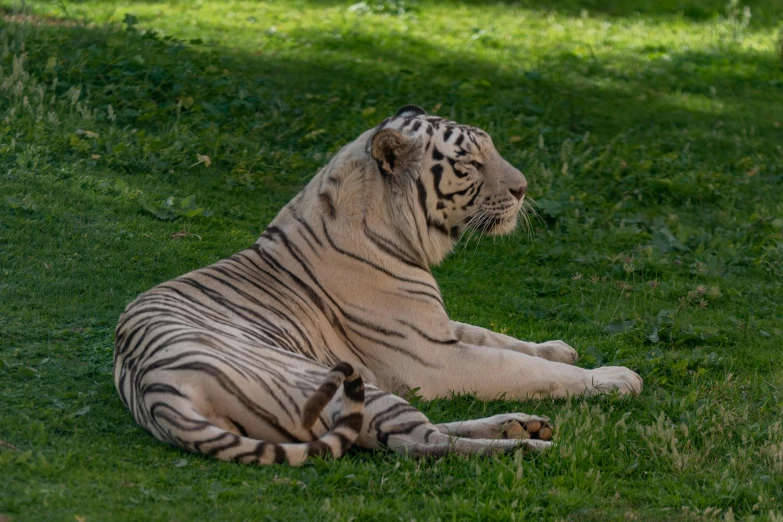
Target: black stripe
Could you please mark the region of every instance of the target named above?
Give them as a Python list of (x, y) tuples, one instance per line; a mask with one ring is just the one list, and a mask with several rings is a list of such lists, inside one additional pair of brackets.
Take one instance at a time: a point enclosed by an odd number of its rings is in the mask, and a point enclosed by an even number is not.
[(392, 418), (396, 418), (404, 414), (415, 412), (420, 413), (418, 409), (408, 403), (401, 400), (395, 404), (383, 411), (378, 413), (370, 419), (368, 426), (371, 430), (375, 426), (376, 431), (380, 431), (382, 423)]
[(331, 455), (331, 448), (324, 442), (320, 440), (316, 440), (307, 444), (307, 448), (306, 453), (309, 456), (316, 456), (325, 457)]
[(419, 427), (428, 424), (428, 421), (414, 421), (397, 426), (391, 430), (385, 430), (381, 431), (377, 438), (382, 445), (386, 446), (388, 442), (388, 438), (393, 435), (409, 434)]
[(232, 437), (236, 438), (237, 436), (227, 431), (221, 431), (220, 434), (210, 438), (201, 440), (194, 442), (193, 446), (196, 451), (200, 453), (204, 453), (201, 448), (201, 446), (212, 443), (219, 442), (228, 437)]
[(235, 426), (242, 436), (247, 437), (248, 433), (246, 429), (242, 424), (235, 420), (229, 418), (228, 420)]
[(242, 441), (241, 437), (237, 436), (237, 435), (230, 432), (227, 432), (232, 438), (231, 442), (228, 443), (221, 446), (212, 447), (208, 452), (204, 453), (208, 456), (214, 456), (223, 451), (236, 447), (240, 445)]
[(344, 393), (346, 397), (355, 402), (364, 402), (364, 385), (362, 379), (356, 379), (352, 381), (345, 381), (344, 386)]
[(446, 227), (444, 223), (432, 219), (427, 221), (428, 228), (433, 228), (439, 232), (445, 235), (450, 235), (449, 231)]
[[(440, 187), (443, 171), (443, 165), (437, 164), (430, 169), (433, 175), (433, 183), (438, 199), (453, 200), (455, 196), (460, 196), (465, 194), (475, 185), (472, 184), (462, 190), (449, 193), (445, 193), (441, 191)], [(465, 177), (466, 174), (461, 175), (452, 165), (454, 172), (457, 177)]]
[(253, 451), (246, 452), (235, 455), (232, 460), (237, 462), (246, 457), (250, 457), (251, 456), (256, 458), (256, 460), (260, 458), (264, 452), (265, 448), (268, 444), (264, 441), (258, 441), (257, 445)]
[[(428, 282), (402, 277), (379, 265), (350, 252), (338, 247), (331, 237), (325, 220), (322, 220), (323, 231), (326, 238), (332, 248), (339, 253), (365, 264), (377, 270), (394, 279), (399, 281), (431, 287)], [(383, 332), (394, 335), (393, 332)], [(316, 280), (311, 274), (314, 281)]]
[(438, 199), (442, 199), (444, 197), (444, 193), (440, 189), (440, 183), (442, 178), (443, 170), (443, 165), (437, 164), (432, 166), (431, 171), (433, 175), (433, 185)]
[(365, 398), (365, 408), (374, 402), (385, 397), (391, 395), (381, 390), (374, 389), (369, 390), (369, 398)]
[(345, 377), (346, 379), (350, 377), (354, 373), (354, 369), (351, 364), (344, 361), (342, 361), (334, 366), (329, 370), (333, 372), (337, 371), (341, 372)]
[(405, 293), (408, 294), (425, 296), (434, 300), (443, 308), (443, 304), (441, 296), (439, 294), (435, 295), (425, 292), (418, 291), (414, 290), (402, 289), (402, 288), (398, 289)]
[[(212, 424), (206, 421), (197, 419), (193, 419), (186, 417), (178, 410), (170, 404), (163, 402), (156, 402), (149, 406), (150, 415), (153, 419), (162, 418), (177, 428), (184, 431), (199, 431), (212, 426)], [(179, 417), (179, 421), (169, 417), (169, 411), (158, 411), (159, 409), (168, 410)], [(189, 423), (195, 426), (186, 426), (180, 423), (183, 421)]]
[(274, 444), (274, 448), (275, 456), (274, 462), (277, 464), (283, 464), (288, 462), (283, 446), (279, 444)]
[[(262, 260), (279, 271), (284, 273), (300, 288), (304, 291), (311, 300), (320, 310), (327, 319), (349, 349), (365, 365), (367, 354), (360, 350), (356, 344), (351, 341), (341, 322), (336, 316), (334, 312), (316, 292), (300, 278), (292, 272), (284, 267), (272, 257), (262, 250), (258, 244), (253, 244), (253, 248)], [(294, 257), (326, 296), (338, 310), (342, 312), (339, 306), (328, 296), (315, 278), (312, 273), (296, 255), (287, 244), (285, 244)]]
[[(300, 337), (293, 337), (278, 325), (269, 321), (264, 315), (251, 308), (242, 306), (222, 296), (217, 302), (258, 327), (266, 326), (268, 330), (275, 332), (273, 336), (277, 342), (274, 344), (300, 353), (307, 350), (300, 344), (300, 339), (307, 339), (307, 334), (294, 324), (291, 325), (299, 332)], [(254, 295), (243, 290), (239, 287), (230, 283), (225, 279), (217, 278), (206, 269), (200, 273), (228, 287), (233, 291), (255, 305), (258, 309), (278, 315), (282, 319), (289, 323), (294, 323), (287, 317), (282, 315), (259, 300)], [(206, 267), (215, 271), (227, 277), (237, 278), (235, 274), (219, 266)], [(243, 277), (238, 278), (245, 283), (274, 298), (259, 285), (257, 285)]]
[(176, 388), (170, 385), (162, 383), (152, 383), (142, 387), (141, 392), (144, 395), (152, 393), (174, 395), (179, 397), (188, 398)]
[(340, 444), (340, 454), (344, 454), (353, 444), (354, 441), (348, 438), (340, 432), (330, 432), (331, 435), (337, 438)]
[[(239, 386), (230, 379), (219, 369), (207, 363), (199, 361), (194, 361), (167, 368), (172, 371), (200, 371), (214, 378), (224, 391), (228, 394), (234, 397), (247, 409), (260, 417), (276, 431), (282, 436), (292, 441), (298, 440), (298, 438), (280, 425), (279, 420), (261, 408), (261, 406), (250, 399)], [(264, 386), (266, 390), (280, 407), (284, 411), (288, 411), (285, 404), (277, 398), (265, 382), (261, 381), (257, 381), (258, 384)]]
[(362, 413), (355, 412), (341, 417), (338, 419), (337, 424), (338, 425), (346, 426), (356, 432), (357, 434), (361, 432), (364, 416)]
[(322, 247), (324, 245), (321, 241), (317, 236), (309, 224), (294, 212), (292, 210), (292, 216), (304, 227), (306, 231), (312, 239), (318, 246)]
[[(319, 198), (331, 218), (336, 218), (336, 208), (331, 196), (325, 193), (320, 193)], [(380, 162), (379, 167), (380, 169)]]
[(426, 361), (414, 353), (402, 347), (389, 343), (382, 339), (377, 338), (352, 328), (351, 331), (357, 335), (376, 344), (390, 349), (396, 352), (407, 356), (424, 366), (431, 368), (437, 368), (440, 367)]
[(429, 214), (426, 203), (426, 190), (421, 179), (420, 178), (416, 180), (416, 184), (418, 193), (418, 198), (419, 204), (421, 209), (424, 214), (425, 218), (429, 218)]
[[(311, 399), (318, 395), (323, 396), (325, 400), (329, 400), (333, 397), (339, 387), (335, 382), (327, 381), (320, 385), (317, 391), (312, 395)], [(324, 403), (324, 400), (320, 401)]]
[(365, 220), (363, 223), (363, 230), (366, 237), (379, 249), (403, 263), (413, 267), (427, 271), (428, 275), (430, 273), (426, 266), (422, 263), (412, 259), (397, 245), (392, 241), (372, 231)]
[(474, 185), (475, 189), (476, 188), (475, 192), (473, 196), (462, 208), (462, 210), (466, 210), (468, 207), (473, 205), (476, 199), (480, 193), (483, 186), (483, 181), (481, 181)]
[(456, 338), (444, 339), (437, 339), (429, 336), (428, 334), (421, 330), (413, 324), (403, 320), (397, 320), (413, 330), (420, 336), (426, 340), (433, 343), (449, 345), (458, 343), (458, 340)]

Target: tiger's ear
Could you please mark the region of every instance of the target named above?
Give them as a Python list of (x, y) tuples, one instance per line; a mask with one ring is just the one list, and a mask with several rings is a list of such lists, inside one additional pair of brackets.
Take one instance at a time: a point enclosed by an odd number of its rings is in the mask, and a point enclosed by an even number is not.
[(420, 115), (427, 115), (426, 111), (420, 107), (416, 105), (407, 105), (400, 108), (396, 113), (395, 117), (412, 117)]
[(392, 176), (398, 176), (404, 172), (417, 168), (420, 157), (420, 143), (418, 139), (407, 136), (394, 129), (383, 129), (374, 134), (371, 140), (371, 154), (382, 173)]

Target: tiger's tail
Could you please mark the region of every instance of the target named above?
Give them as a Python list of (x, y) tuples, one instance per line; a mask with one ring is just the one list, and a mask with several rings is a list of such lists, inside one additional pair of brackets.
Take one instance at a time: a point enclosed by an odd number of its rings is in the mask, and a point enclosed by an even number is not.
[[(286, 463), (295, 466), (303, 465), (311, 456), (330, 456), (338, 459), (353, 445), (361, 431), (364, 414), (364, 385), (361, 375), (350, 363), (342, 362), (331, 368), (320, 386), (306, 402), (301, 417), (303, 427), (308, 430), (315, 424), (324, 408), (342, 384), (344, 390), (340, 413), (331, 429), (316, 441), (297, 443), (274, 443), (235, 434), (211, 423), (206, 419), (188, 419), (192, 424), (187, 431), (192, 434), (187, 440), (179, 439), (175, 441), (196, 452), (222, 460), (262, 465)], [(182, 434), (183, 417), (173, 418), (170, 411), (160, 411), (156, 416), (159, 424), (163, 422)]]

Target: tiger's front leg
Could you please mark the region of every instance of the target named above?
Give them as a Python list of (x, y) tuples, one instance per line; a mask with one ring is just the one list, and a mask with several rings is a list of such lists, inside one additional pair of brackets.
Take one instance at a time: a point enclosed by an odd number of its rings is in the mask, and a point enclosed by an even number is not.
[(421, 357), (425, 357), (429, 364), (408, 367), (407, 371), (396, 376), (396, 380), (409, 388), (419, 388), (422, 396), (427, 399), (447, 396), (453, 392), (473, 394), (483, 400), (491, 400), (503, 397), (507, 399), (526, 399), (544, 397), (556, 398), (610, 393), (615, 391), (621, 394), (636, 395), (642, 390), (643, 381), (634, 371), (624, 367), (608, 366), (592, 369), (586, 369), (506, 349), (484, 346), (477, 346), (458, 342), (450, 345), (423, 343), (414, 350)]
[(454, 333), (459, 341), (472, 345), (493, 347), (507, 349), (553, 361), (571, 364), (575, 363), (578, 357), (577, 351), (561, 340), (554, 340), (538, 343), (524, 341), (480, 327), (454, 321), (450, 321)]

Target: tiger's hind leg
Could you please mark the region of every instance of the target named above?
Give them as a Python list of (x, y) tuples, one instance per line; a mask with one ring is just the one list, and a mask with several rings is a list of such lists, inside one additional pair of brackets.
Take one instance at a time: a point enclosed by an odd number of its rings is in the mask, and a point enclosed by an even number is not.
[(542, 451), (552, 444), (543, 438), (551, 437), (551, 427), (548, 419), (520, 414), (497, 415), (490, 418), (435, 425), (424, 414), (400, 397), (371, 387), (367, 387), (364, 422), (357, 444), (364, 448), (379, 449), (384, 447), (396, 452), (414, 457), (438, 457), (451, 453), (469, 455), (507, 453), (519, 450), (528, 451)]
[(546, 441), (551, 440), (553, 432), (552, 426), (549, 418), (519, 413), (512, 414), (501, 414), (490, 417), (472, 420), (459, 421), (435, 425), (441, 432), (452, 436), (479, 439), (537, 439)]
[(398, 453), (406, 454), (413, 457), (426, 457), (431, 456), (438, 457), (452, 453), (467, 455), (479, 454), (483, 455), (509, 453), (521, 450), (528, 452), (540, 452), (551, 446), (551, 442), (537, 439), (492, 439), (457, 437), (437, 431), (422, 435), (421, 433), (413, 433), (405, 435), (391, 435), (388, 439), (388, 447)]
[[(312, 456), (330, 456), (337, 458), (344, 454), (358, 437), (362, 425), (364, 409), (364, 386), (360, 373), (347, 363), (339, 363), (330, 370), (311, 362), (309, 368), (300, 360), (300, 367), (274, 373), (249, 364), (226, 365), (212, 354), (194, 350), (188, 353), (191, 360), (176, 358), (173, 364), (159, 365), (153, 370), (142, 373), (137, 394), (131, 395), (133, 401), (132, 410), (138, 422), (160, 440), (167, 441), (196, 453), (219, 459), (258, 464), (286, 463), (299, 466)], [(321, 418), (325, 408), (334, 402), (340, 404), (330, 422), (325, 426)], [(272, 392), (283, 389), (281, 395)]]

